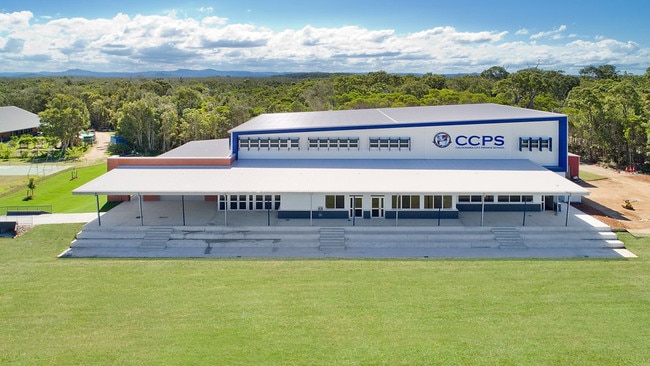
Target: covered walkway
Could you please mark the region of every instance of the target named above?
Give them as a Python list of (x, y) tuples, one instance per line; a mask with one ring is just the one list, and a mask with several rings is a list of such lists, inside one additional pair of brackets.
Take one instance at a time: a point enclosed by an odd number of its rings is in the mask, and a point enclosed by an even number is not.
[(88, 224), (107, 227), (138, 226), (208, 226), (243, 227), (255, 226), (290, 227), (350, 227), (354, 226), (365, 227), (474, 227), (482, 225), (488, 227), (519, 226), (534, 227), (606, 227), (608, 226), (571, 207), (567, 216), (566, 203), (560, 212), (549, 211), (535, 212), (459, 212), (459, 219), (395, 219), (379, 218), (365, 219), (361, 218), (349, 219), (277, 219), (277, 211), (218, 211), (216, 202), (194, 200), (162, 201), (146, 201), (141, 204), (137, 199), (122, 203), (102, 215), (100, 220), (95, 219)]

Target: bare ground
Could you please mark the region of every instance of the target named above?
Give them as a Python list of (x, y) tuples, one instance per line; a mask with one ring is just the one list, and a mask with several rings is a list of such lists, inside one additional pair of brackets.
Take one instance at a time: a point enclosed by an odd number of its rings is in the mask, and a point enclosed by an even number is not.
[(107, 149), (110, 142), (110, 132), (96, 132), (95, 137), (96, 141), (88, 152), (84, 155), (84, 159), (89, 162), (92, 162), (96, 160), (104, 160), (107, 156)]
[[(623, 171), (605, 168), (600, 166), (583, 164), (579, 167), (583, 171), (592, 173), (604, 177), (603, 179), (579, 182), (590, 191), (590, 195), (582, 198), (582, 203), (573, 205), (584, 212), (596, 217), (616, 229), (643, 230), (650, 230), (650, 175), (634, 174)], [(625, 200), (630, 200), (634, 209), (626, 209), (623, 205)]]

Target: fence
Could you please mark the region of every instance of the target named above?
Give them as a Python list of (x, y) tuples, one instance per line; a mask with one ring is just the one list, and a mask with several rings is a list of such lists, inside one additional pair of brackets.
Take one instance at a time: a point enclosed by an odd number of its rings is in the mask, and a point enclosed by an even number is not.
[(31, 206), (0, 206), (0, 216), (16, 216), (35, 215), (47, 213), (52, 213), (52, 205), (33, 205)]

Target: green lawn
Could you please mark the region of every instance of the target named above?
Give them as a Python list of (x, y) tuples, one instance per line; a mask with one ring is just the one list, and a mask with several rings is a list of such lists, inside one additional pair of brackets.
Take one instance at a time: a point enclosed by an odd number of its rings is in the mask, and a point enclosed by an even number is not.
[(581, 170), (579, 173), (579, 178), (584, 181), (593, 181), (597, 180), (606, 179), (606, 177), (596, 174), (588, 172)]
[(370, 260), (56, 259), (82, 225), (42, 225), (15, 239), (0, 239), (0, 365), (396, 365), (438, 364), (443, 365), (648, 365), (650, 354), (650, 238), (636, 239), (627, 233), (621, 234), (627, 248), (641, 256), (634, 260)]
[[(60, 173), (41, 178), (37, 181), (37, 185), (34, 197), (29, 200), (25, 200), (27, 189), (27, 178), (24, 178), (24, 185), (25, 189), (19, 189), (14, 193), (5, 195), (0, 197), (0, 207), (5, 206), (32, 206), (51, 205), (54, 213), (69, 213), (94, 212), (97, 210), (95, 197), (86, 195), (80, 196), (71, 194), (72, 190), (105, 173), (106, 173), (106, 163), (77, 168), (77, 178), (73, 180), (71, 170), (64, 171)], [(100, 196), (100, 206), (106, 204), (106, 196)]]

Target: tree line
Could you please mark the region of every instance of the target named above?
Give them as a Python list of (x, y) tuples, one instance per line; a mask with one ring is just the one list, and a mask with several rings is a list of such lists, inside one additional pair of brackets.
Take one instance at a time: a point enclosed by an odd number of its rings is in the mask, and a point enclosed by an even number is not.
[(580, 155), (588, 162), (602, 162), (618, 166), (643, 165), (650, 169), (650, 68), (641, 76), (619, 73), (613, 65), (587, 66), (576, 75), (568, 75), (558, 70), (545, 70), (534, 67), (510, 73), (503, 67), (495, 66), (476, 74), (449, 76), (430, 73), (421, 75), (407, 74), (393, 74), (382, 71), (359, 74), (304, 73), (262, 78), (243, 78), (227, 77), (190, 79), (178, 78), (136, 79), (50, 78), (0, 79), (0, 105), (13, 105), (38, 114), (41, 118), (43, 134), (58, 138), (63, 150), (78, 143), (78, 131), (90, 129), (115, 131), (129, 143), (112, 148), (121, 154), (157, 155), (190, 141), (227, 137), (230, 129), (261, 113), (311, 111), (479, 103), (494, 103), (568, 114), (570, 126), (570, 151)]

